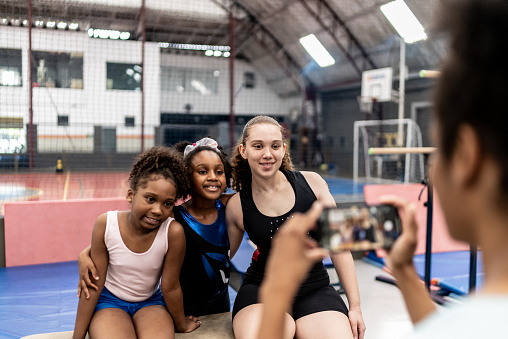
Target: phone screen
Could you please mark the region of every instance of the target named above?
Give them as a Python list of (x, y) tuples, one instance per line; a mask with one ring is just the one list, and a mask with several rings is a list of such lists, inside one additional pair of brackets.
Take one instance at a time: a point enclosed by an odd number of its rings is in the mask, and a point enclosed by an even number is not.
[(318, 223), (318, 236), (321, 246), (333, 252), (338, 252), (346, 250), (355, 251), (367, 251), (382, 248), (389, 249), (400, 234), (401, 232), (401, 222), (396, 208), (390, 205), (381, 205), (369, 206), (362, 203), (334, 208), (325, 209), (320, 216)]

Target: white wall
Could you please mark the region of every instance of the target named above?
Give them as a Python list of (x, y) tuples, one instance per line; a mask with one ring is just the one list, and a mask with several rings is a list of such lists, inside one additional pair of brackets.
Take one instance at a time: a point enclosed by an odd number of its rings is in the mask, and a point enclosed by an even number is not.
[[(133, 63), (141, 63), (141, 42), (93, 39), (85, 32), (32, 29), (32, 50), (37, 51), (83, 52), (83, 89), (51, 88), (33, 88), (33, 122), (38, 125), (39, 151), (52, 150), (91, 151), (93, 147), (93, 125), (111, 126), (117, 128), (117, 137), (126, 141), (117, 141), (118, 151), (138, 151), (140, 146), (141, 100), (141, 92), (113, 90), (106, 90), (106, 62)], [(29, 72), (28, 57), (28, 28), (0, 27), (0, 48), (22, 49), (23, 87), (0, 87), (0, 117), (23, 117), (25, 124), (29, 122), (28, 95)], [(159, 123), (160, 103), (159, 48), (156, 43), (145, 43), (145, 127), (146, 147), (153, 143), (154, 126)], [(69, 115), (69, 127), (57, 126), (57, 115)], [(136, 127), (123, 127), (125, 116), (135, 116)]]
[[(39, 152), (50, 151), (68, 151), (89, 152), (93, 151), (93, 140), (94, 126), (116, 127), (117, 139), (117, 152), (135, 152), (140, 151), (141, 93), (133, 91), (106, 90), (106, 62), (133, 63), (141, 63), (141, 42), (137, 41), (91, 39), (86, 32), (65, 31), (42, 29), (32, 29), (32, 50), (69, 53), (74, 52), (83, 52), (83, 89), (51, 88), (33, 88), (33, 121), (38, 127), (38, 142)], [(145, 103), (145, 148), (153, 145), (155, 128), (160, 124), (160, 112), (184, 113), (186, 104), (192, 104), (192, 113), (209, 114), (229, 114), (229, 58), (219, 57), (194, 56), (160, 53), (157, 43), (150, 42), (145, 45), (144, 83)], [(278, 97), (261, 76), (245, 61), (235, 59), (235, 115), (267, 114), (277, 116), (287, 116), (292, 108), (302, 106), (300, 97), (285, 99)], [(0, 117), (22, 117), (25, 125), (29, 123), (29, 101), (28, 28), (20, 27), (0, 26), (0, 48), (22, 49), (22, 67), (23, 87), (0, 87)], [(160, 92), (160, 65), (167, 66), (219, 70), (218, 93), (209, 95), (189, 92)], [(244, 72), (254, 72), (256, 80), (255, 88), (249, 89), (245, 88), (241, 89)], [(57, 115), (69, 115), (69, 126), (57, 126)], [(124, 127), (125, 116), (135, 116), (135, 127)]]
[[(200, 93), (188, 92), (179, 93), (174, 91), (163, 91), (161, 98), (161, 108), (162, 112), (184, 113), (186, 104), (192, 104), (192, 113), (225, 114), (230, 114), (229, 104), (230, 100), (229, 93), (229, 73), (230, 62), (229, 58), (219, 57), (193, 56), (177, 54), (169, 54), (163, 53), (160, 60), (162, 66), (186, 68), (198, 68), (216, 70), (220, 72), (218, 79), (218, 94), (202, 95)], [(234, 92), (236, 92), (234, 112), (239, 115), (265, 114), (269, 115), (282, 116), (288, 115), (291, 108), (301, 106), (301, 97), (283, 99), (278, 96), (267, 84), (260, 74), (243, 60), (235, 60), (234, 67)], [(245, 72), (254, 72), (255, 80), (255, 88), (241, 88)]]

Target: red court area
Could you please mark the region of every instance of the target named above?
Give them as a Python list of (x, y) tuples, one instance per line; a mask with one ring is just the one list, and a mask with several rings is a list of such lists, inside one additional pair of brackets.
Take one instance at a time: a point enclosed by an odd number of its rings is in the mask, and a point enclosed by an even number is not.
[(21, 201), (45, 201), (52, 200), (56, 201), (79, 200), (110, 198), (124, 198), (128, 185), (128, 172), (65, 172), (63, 173), (18, 173), (0, 174), (0, 215), (4, 215), (4, 205), (6, 202)]

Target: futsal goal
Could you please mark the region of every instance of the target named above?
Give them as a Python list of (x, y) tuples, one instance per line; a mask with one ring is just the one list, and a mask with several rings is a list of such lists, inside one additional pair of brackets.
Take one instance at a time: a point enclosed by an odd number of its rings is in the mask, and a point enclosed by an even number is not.
[[(389, 120), (376, 120), (356, 121), (354, 125), (353, 176), (355, 181), (364, 180), (368, 183), (377, 183), (400, 182), (408, 183), (413, 182), (421, 182), (425, 175), (425, 152), (413, 151), (422, 147), (422, 135), (419, 127), (413, 119), (391, 119)], [(383, 152), (378, 149), (391, 148), (392, 152)], [(404, 149), (404, 152), (396, 152), (397, 149)], [(378, 151), (372, 152), (373, 147)]]

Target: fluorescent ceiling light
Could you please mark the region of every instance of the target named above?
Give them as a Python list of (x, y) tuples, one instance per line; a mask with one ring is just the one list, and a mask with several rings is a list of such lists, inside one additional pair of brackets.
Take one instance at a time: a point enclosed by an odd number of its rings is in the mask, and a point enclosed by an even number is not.
[(191, 81), (191, 86), (193, 87), (203, 95), (206, 95), (210, 94), (210, 90), (207, 88), (205, 84), (198, 80), (194, 79), (192, 80)]
[(310, 34), (310, 35), (300, 38), (300, 42), (305, 49), (310, 55), (318, 64), (321, 67), (326, 67), (334, 64), (335, 60), (334, 59), (316, 37), (314, 34)]
[(422, 40), (426, 40), (427, 36), (423, 27), (416, 17), (403, 0), (397, 0), (379, 7), (385, 16), (398, 33), (404, 40), (407, 43), (411, 43)]
[(120, 39), (123, 40), (128, 40), (130, 37), (130, 32), (121, 32), (120, 35)]

